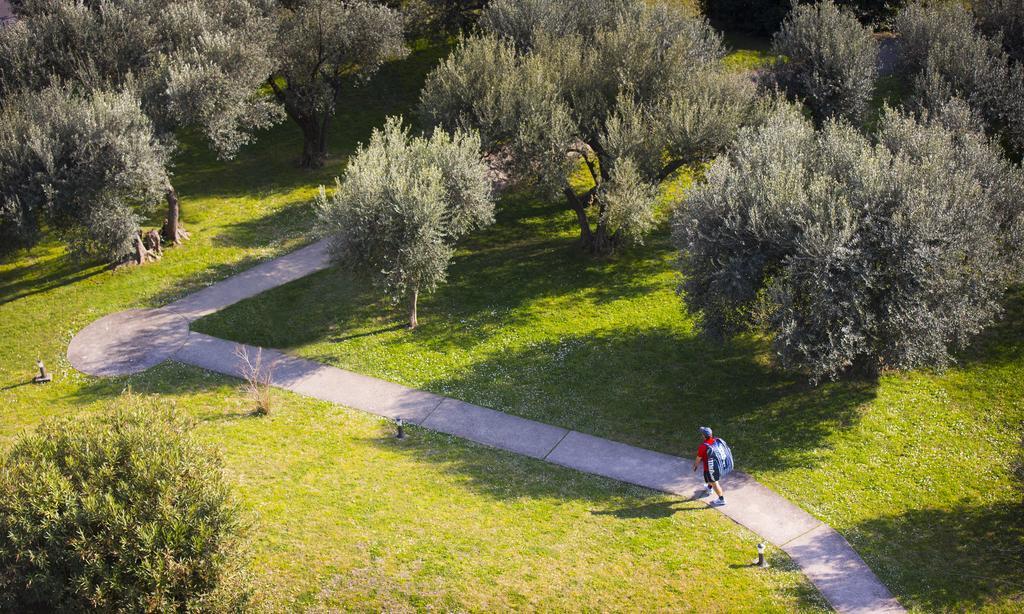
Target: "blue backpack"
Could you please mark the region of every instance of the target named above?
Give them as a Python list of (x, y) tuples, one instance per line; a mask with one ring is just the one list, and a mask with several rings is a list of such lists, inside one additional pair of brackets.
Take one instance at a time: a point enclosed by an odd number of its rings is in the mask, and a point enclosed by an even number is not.
[(715, 458), (720, 471), (721, 478), (727, 475), (734, 469), (734, 460), (731, 450), (726, 442), (720, 438), (716, 438), (714, 442), (709, 447), (709, 453)]

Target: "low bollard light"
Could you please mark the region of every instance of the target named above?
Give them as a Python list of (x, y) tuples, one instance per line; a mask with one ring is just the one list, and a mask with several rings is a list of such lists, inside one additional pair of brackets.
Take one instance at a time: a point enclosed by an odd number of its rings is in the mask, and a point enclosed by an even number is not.
[(764, 543), (758, 543), (757, 547), (757, 551), (758, 555), (756, 560), (754, 564), (759, 567), (768, 567), (768, 564), (765, 558), (764, 551), (765, 553), (765, 547)]
[(404, 422), (402, 418), (396, 418), (397, 433), (396, 438), (399, 439), (405, 439), (404, 428)]
[(44, 363), (40, 360), (36, 360), (36, 364), (39, 370), (39, 375), (35, 376), (32, 381), (37, 384), (42, 383), (46, 383), (52, 381), (52, 376), (46, 371)]

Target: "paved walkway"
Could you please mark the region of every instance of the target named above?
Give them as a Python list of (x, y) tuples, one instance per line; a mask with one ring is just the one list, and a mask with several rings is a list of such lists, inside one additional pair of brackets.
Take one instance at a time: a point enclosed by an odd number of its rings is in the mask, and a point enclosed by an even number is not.
[[(402, 418), (409, 423), (575, 469), (688, 498), (703, 487), (699, 476), (691, 471), (691, 460), (647, 450), (515, 416), (293, 356), (271, 349), (262, 349), (264, 364), (273, 364), (272, 385), (291, 391), (390, 418)], [(88, 326), (72, 340), (67, 354), (74, 367), (88, 374), (107, 376), (138, 372), (168, 359), (239, 377), (238, 344), (187, 330), (190, 322), (244, 299), (327, 267), (327, 247), (321, 242), (258, 266), (160, 309), (127, 311), (107, 316)], [(717, 510), (786, 551), (838, 612), (904, 612), (902, 608), (840, 534), (748, 476), (737, 471), (725, 480), (730, 504)], [(254, 353), (261, 348), (242, 345), (246, 352)]]

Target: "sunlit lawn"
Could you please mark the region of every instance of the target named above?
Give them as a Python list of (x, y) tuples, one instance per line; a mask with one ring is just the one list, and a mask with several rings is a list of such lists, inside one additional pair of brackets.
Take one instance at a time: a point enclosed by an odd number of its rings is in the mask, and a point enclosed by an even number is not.
[[(338, 174), (346, 154), (390, 113), (409, 112), (425, 70), (445, 49), (432, 47), (384, 71), (376, 82), (357, 93), (336, 120), (331, 163), (321, 172), (299, 171), (293, 164), (300, 150), (297, 130), (286, 124), (273, 130), (231, 162), (218, 162), (188, 138), (175, 172), (185, 223), (194, 237), (184, 248), (168, 250), (159, 264), (115, 270), (72, 263), (53, 242), (0, 262), (0, 449), (46, 417), (97, 411), (127, 387), (197, 418), (201, 434), (225, 453), (229, 475), (252, 518), (252, 569), (262, 603), (271, 611), (305, 608), (405, 611), (429, 609), (492, 611), (518, 608), (586, 610), (780, 611), (821, 608), (820, 597), (782, 553), (772, 552), (777, 567), (767, 572), (747, 567), (758, 537), (699, 505), (414, 429), (405, 443), (396, 442), (378, 418), (285, 393), (276, 393), (277, 406), (269, 418), (248, 418), (249, 406), (232, 380), (172, 363), (135, 376), (100, 381), (74, 372), (63, 357), (72, 334), (100, 316), (128, 308), (157, 306), (262, 260), (288, 251), (312, 239), (311, 194)], [(54, 372), (55, 382), (41, 387), (28, 384), (38, 357)], [(314, 300), (300, 309), (294, 323), (322, 307)]]
[(576, 430), (684, 456), (694, 453), (696, 426), (709, 423), (731, 443), (741, 467), (841, 531), (902, 601), (922, 609), (1015, 609), (1024, 591), (1024, 526), (1020, 492), (1008, 468), (1018, 451), (1024, 414), (1021, 294), (1008, 296), (1008, 319), (962, 357), (961, 366), (942, 374), (885, 375), (879, 382), (839, 382), (811, 388), (802, 376), (775, 369), (767, 343), (752, 336), (721, 345), (700, 339), (676, 289), (679, 279), (672, 266), (674, 255), (665, 225), (645, 242), (612, 259), (593, 259), (578, 248), (574, 217), (558, 202), (516, 192), (501, 199), (497, 223), (462, 242), (446, 285), (421, 300), (419, 330), (405, 330), (402, 313), (381, 300), (363, 280), (332, 269), (263, 294), (197, 323), (198, 331), (281, 349), (349, 369)]

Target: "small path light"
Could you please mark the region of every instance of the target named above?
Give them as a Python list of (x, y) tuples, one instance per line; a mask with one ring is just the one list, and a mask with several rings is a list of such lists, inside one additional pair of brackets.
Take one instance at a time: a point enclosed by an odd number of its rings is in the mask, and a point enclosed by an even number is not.
[(404, 428), (404, 422), (402, 418), (397, 418), (395, 422), (397, 427), (397, 432), (396, 439), (405, 439)]
[(763, 542), (757, 544), (757, 551), (758, 555), (756, 560), (754, 563), (756, 566), (764, 568), (770, 566), (767, 562), (764, 554), (765, 550), (765, 546)]
[(52, 381), (52, 376), (46, 371), (44, 363), (40, 360), (36, 360), (36, 364), (39, 369), (39, 375), (35, 376), (32, 381), (38, 384), (42, 383), (46, 383)]

